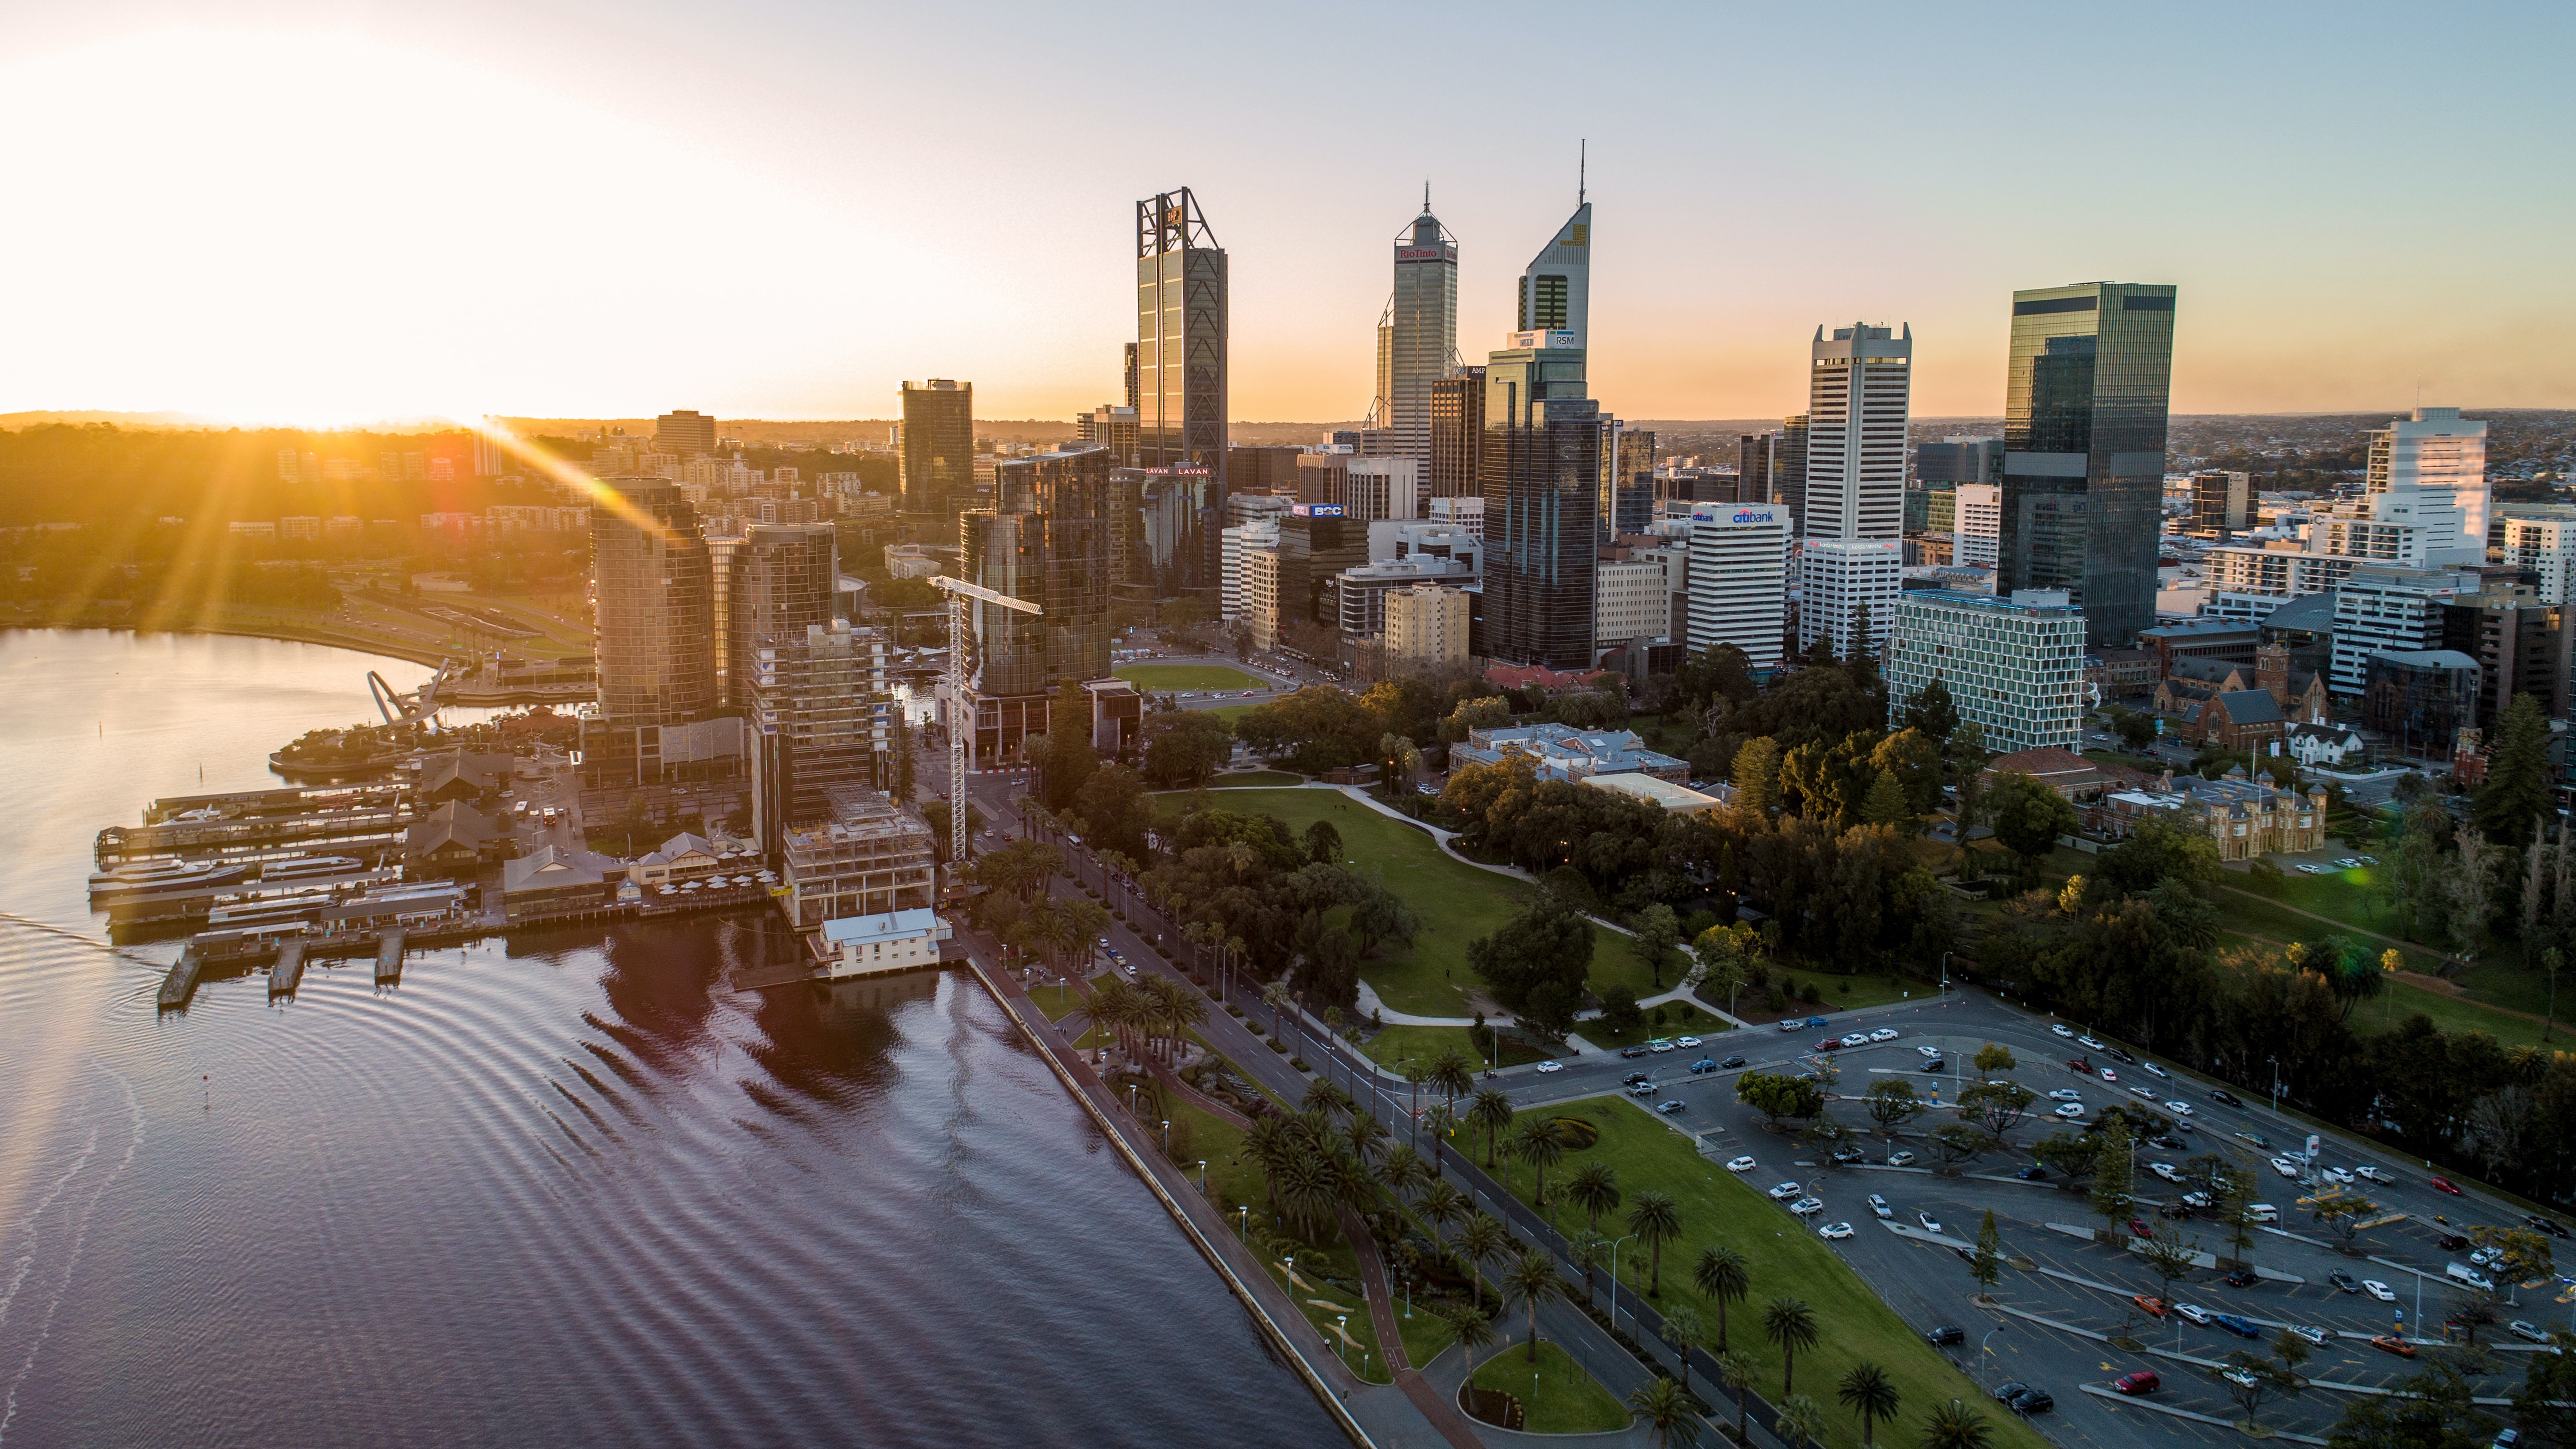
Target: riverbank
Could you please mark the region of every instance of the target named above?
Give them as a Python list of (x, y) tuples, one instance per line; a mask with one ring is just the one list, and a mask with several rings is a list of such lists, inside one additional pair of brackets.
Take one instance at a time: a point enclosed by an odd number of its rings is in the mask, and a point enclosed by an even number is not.
[(425, 644), (366, 631), (349, 630), (275, 618), (232, 618), (226, 610), (216, 616), (179, 622), (136, 622), (121, 611), (95, 608), (47, 616), (25, 609), (0, 612), (0, 630), (96, 630), (136, 634), (209, 635), (268, 639), (281, 642), (313, 644), (400, 659), (434, 668), (457, 656), (452, 652), (441, 652)]

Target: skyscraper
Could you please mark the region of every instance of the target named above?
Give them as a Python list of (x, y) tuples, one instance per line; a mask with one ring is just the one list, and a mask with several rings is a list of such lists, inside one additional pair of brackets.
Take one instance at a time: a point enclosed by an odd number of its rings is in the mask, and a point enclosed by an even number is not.
[(1588, 297), (1589, 247), (1592, 210), (1585, 200), (1519, 278), (1518, 331), (1572, 332), (1571, 347), (1578, 350), (1588, 348)]
[(919, 384), (903, 383), (900, 470), (901, 509), (904, 513), (937, 520), (954, 516), (974, 499), (974, 437), (972, 384), (933, 378)]
[(1428, 498), (1481, 496), (1481, 455), (1484, 433), (1484, 367), (1460, 367), (1433, 382), (1430, 395), (1430, 426), (1427, 476)]
[(1632, 429), (1615, 419), (1605, 419), (1602, 452), (1604, 479), (1600, 496), (1600, 543), (1606, 545), (1616, 536), (1645, 534), (1653, 518), (1656, 435), (1652, 430)]
[(2484, 562), (2489, 529), (2490, 487), (2483, 473), (2487, 423), (2461, 419), (2458, 407), (2417, 407), (2412, 418), (2392, 420), (2387, 428), (2370, 432), (2364, 504), (2371, 516), (2384, 521), (2413, 523), (2424, 528), (2423, 553), (2426, 567), (2476, 566)]
[(677, 485), (661, 479), (622, 477), (606, 481), (606, 493), (590, 507), (596, 594), (599, 718), (622, 724), (678, 724), (700, 719), (718, 704), (709, 561), (692, 506)]
[(718, 668), (726, 704), (747, 710), (752, 704), (754, 658), (761, 640), (803, 640), (808, 629), (830, 623), (837, 572), (836, 534), (831, 524), (751, 524), (737, 540), (711, 541)]
[(2125, 645), (2154, 621), (2162, 475), (2164, 470), (2176, 291), (2172, 285), (2100, 283), (2015, 291), (2006, 394), (2003, 512), (1997, 590), (2065, 588), (2088, 619), (2089, 642), (2097, 647)]
[(1788, 506), (1792, 538), (1802, 537), (1806, 502), (1805, 492), (1809, 431), (1808, 414), (1785, 416), (1782, 429), (1773, 442), (1770, 501)]
[(969, 582), (1039, 604), (1044, 614), (1035, 616), (981, 603), (969, 603), (970, 700), (951, 704), (974, 710), (979, 758), (1008, 757), (1026, 734), (1046, 732), (1046, 692), (1065, 679), (1092, 680), (1109, 673), (1112, 459), (1104, 447), (1080, 446), (1000, 462), (992, 508), (967, 512), (961, 517), (962, 571)]
[(1485, 643), (1487, 655), (1501, 662), (1577, 670), (1592, 665), (1594, 582), (1603, 462), (1599, 405), (1585, 396), (1585, 352), (1567, 338), (1567, 328), (1520, 332), (1512, 349), (1491, 353), (1485, 372), (1485, 433), (1481, 461), (1486, 540)]
[(658, 417), (655, 436), (657, 450), (686, 457), (701, 456), (714, 452), (716, 447), (716, 420), (693, 410), (677, 410)]
[(1393, 293), (1381, 339), (1376, 412), (1378, 427), (1389, 435), (1392, 454), (1428, 463), (1432, 444), (1432, 389), (1456, 361), (1458, 247), (1430, 210), (1427, 186), (1423, 212), (1395, 239)]
[(1178, 541), (1179, 588), (1214, 589), (1217, 533), (1227, 482), (1229, 280), (1227, 259), (1187, 187), (1136, 203), (1138, 343), (1134, 360), (1140, 461), (1155, 468), (1205, 470), (1172, 474), (1187, 486), (1185, 535)]
[[(1902, 531), (1907, 427), (1910, 405), (1910, 333), (1858, 323), (1827, 336), (1820, 326), (1811, 345), (1810, 398), (1804, 468), (1806, 505), (1802, 519), (1800, 641), (1803, 648), (1826, 636), (1845, 658), (1857, 650), (1875, 653), (1885, 638), (1902, 578)], [(1866, 637), (1856, 632), (1865, 611), (1869, 622)]]

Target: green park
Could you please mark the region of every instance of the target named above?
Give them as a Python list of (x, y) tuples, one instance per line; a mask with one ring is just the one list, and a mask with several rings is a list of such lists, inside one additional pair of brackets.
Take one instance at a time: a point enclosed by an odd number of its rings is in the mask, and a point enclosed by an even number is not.
[(1266, 683), (1230, 666), (1216, 665), (1126, 665), (1113, 670), (1115, 677), (1129, 681), (1141, 689), (1165, 692), (1200, 691), (1242, 692), (1270, 688)]

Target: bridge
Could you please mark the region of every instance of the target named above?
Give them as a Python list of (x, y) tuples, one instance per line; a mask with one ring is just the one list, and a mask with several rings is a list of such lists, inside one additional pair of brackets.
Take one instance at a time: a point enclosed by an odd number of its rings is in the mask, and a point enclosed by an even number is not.
[(438, 671), (415, 693), (406, 695), (395, 690), (375, 671), (369, 671), (366, 677), (370, 695), (388, 726), (411, 724), (428, 718), (436, 713), (438, 691), (453, 678), (462, 678), (466, 672), (465, 667), (451, 660), (442, 663)]

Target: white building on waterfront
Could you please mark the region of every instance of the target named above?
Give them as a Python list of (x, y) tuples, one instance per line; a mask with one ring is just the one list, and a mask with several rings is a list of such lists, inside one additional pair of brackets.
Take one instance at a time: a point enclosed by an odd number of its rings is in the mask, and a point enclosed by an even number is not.
[(2084, 662), (2087, 621), (2064, 590), (2015, 590), (2008, 598), (1936, 591), (1907, 591), (1893, 605), (1890, 636), (1883, 660), (1892, 725), (1936, 677), (1942, 681), (1960, 718), (1980, 724), (1987, 749), (2005, 753), (2048, 747), (2077, 749), (2088, 696)]

